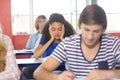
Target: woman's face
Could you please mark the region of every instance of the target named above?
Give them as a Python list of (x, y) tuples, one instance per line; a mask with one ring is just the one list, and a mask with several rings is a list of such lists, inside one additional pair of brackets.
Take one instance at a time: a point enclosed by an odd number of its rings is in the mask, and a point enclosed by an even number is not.
[(62, 27), (64, 27), (64, 25), (62, 23), (58, 22), (54, 22), (51, 24), (51, 28), (52, 34), (53, 35), (55, 39), (60, 39), (60, 37), (62, 33)]
[(43, 29), (47, 21), (46, 19), (40, 19), (38, 25), (39, 23), (39, 27), (38, 31), (41, 32), (42, 32)]

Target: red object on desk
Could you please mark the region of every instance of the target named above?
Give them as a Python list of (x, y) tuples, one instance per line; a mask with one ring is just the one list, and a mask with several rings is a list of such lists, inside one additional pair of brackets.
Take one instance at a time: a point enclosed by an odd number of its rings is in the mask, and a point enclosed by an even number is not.
[(28, 55), (23, 55), (25, 56), (16, 56), (16, 59), (28, 58), (32, 57)]

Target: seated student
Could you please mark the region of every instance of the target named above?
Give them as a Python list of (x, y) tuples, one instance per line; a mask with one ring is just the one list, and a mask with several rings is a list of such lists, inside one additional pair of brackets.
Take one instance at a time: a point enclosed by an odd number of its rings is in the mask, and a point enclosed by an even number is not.
[[(28, 40), (26, 45), (26, 49), (31, 49), (34, 53), (34, 51), (39, 44), (40, 38), (41, 40), (42, 32), (42, 31), (47, 21), (47, 19), (45, 15), (40, 15), (36, 18), (35, 23), (35, 27), (37, 31), (37, 32), (31, 35)], [(26, 67), (24, 67), (22, 72), (24, 72), (26, 69)], [(23, 76), (21, 73), (21, 80), (23, 77)], [(22, 79), (24, 80), (26, 80), (26, 79)], [(32, 55), (31, 58), (33, 57)], [(31, 69), (31, 68), (30, 67), (30, 69)], [(25, 78), (25, 77), (24, 76), (24, 78)]]
[[(111, 36), (110, 34), (104, 33), (107, 27), (107, 22), (106, 15), (103, 9), (99, 6), (95, 4), (91, 4), (93, 5), (88, 5), (85, 7), (80, 15), (79, 22), (79, 26), (81, 30), (81, 34), (76, 34), (66, 38), (59, 44), (46, 61), (37, 68), (34, 73), (34, 78), (37, 80), (75, 80), (75, 78), (79, 78), (77, 80), (81, 80), (80, 78), (86, 78), (83, 80), (113, 80), (109, 78), (119, 78), (119, 79), (116, 80), (120, 80), (120, 74), (120, 70), (115, 70), (115, 64), (118, 63), (120, 64), (120, 39), (117, 37)], [(62, 72), (63, 73), (59, 74), (51, 73), (62, 63), (64, 62), (67, 64), (65, 65), (67, 70)]]
[(0, 80), (19, 80), (20, 76), (20, 71), (16, 62), (16, 58), (15, 58), (13, 46), (10, 38), (6, 35), (2, 34), (2, 28), (1, 30), (2, 25), (0, 23)]
[[(75, 32), (75, 30), (74, 30), (72, 25), (68, 22), (67, 22), (63, 16), (64, 15), (62, 15), (58, 13), (54, 13), (50, 15), (49, 19), (44, 28), (42, 34), (42, 38), (40, 42), (40, 43), (36, 49), (34, 53), (34, 57), (37, 59), (41, 57), (42, 56), (44, 58), (50, 55), (59, 43), (64, 40), (64, 38), (74, 34)], [(33, 74), (34, 70), (38, 67), (34, 68), (30, 68), (24, 69), (23, 73), (22, 71), (24, 77), (28, 77), (26, 78), (29, 79), (33, 78)], [(64, 70), (65, 70), (64, 64), (61, 64), (61, 66), (59, 66), (57, 70), (63, 71)]]
[(43, 15), (40, 15), (36, 18), (35, 23), (35, 27), (37, 31), (37, 32), (31, 35), (28, 40), (26, 45), (26, 49), (30, 49), (34, 50), (35, 48), (35, 44), (36, 46), (40, 43), (36, 43), (37, 39), (39, 39), (40, 40), (42, 35), (42, 31), (44, 27), (46, 22), (47, 22), (47, 18)]

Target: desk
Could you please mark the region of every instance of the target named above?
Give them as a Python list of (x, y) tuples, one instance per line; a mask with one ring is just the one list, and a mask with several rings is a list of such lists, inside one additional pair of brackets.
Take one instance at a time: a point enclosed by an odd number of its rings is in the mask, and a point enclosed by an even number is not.
[(41, 58), (36, 60), (35, 58), (27, 58), (29, 59), (25, 58), (27, 59), (16, 59), (16, 61), (19, 67), (37, 67), (42, 63), (43, 59)]
[(85, 78), (76, 78), (73, 80), (85, 80)]
[[(120, 79), (116, 78), (111, 78), (107, 79), (103, 79), (106, 80), (120, 80)], [(73, 80), (85, 80), (85, 78), (76, 78)], [(99, 80), (104, 80), (102, 79), (96, 79)]]
[(14, 51), (16, 58), (29, 58), (33, 55), (33, 51), (31, 50), (16, 50)]

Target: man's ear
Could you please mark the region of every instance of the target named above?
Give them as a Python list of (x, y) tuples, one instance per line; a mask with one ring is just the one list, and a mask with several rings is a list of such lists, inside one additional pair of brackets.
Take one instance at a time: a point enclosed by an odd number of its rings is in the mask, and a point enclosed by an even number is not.
[(107, 29), (103, 29), (102, 33), (104, 33), (106, 30)]

